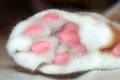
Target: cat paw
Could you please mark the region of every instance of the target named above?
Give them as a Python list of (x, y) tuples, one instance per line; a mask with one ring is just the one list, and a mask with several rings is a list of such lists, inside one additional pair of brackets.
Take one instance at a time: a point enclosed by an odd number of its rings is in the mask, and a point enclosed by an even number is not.
[[(42, 12), (41, 12), (17, 24), (13, 30), (11, 34), (7, 44), (7, 48), (9, 53), (14, 59), (17, 64), (25, 68), (27, 68), (34, 71), (34, 70), (38, 70), (48, 74), (62, 74), (75, 72), (88, 70), (106, 68), (107, 66), (111, 64), (106, 64), (112, 60), (113, 62), (114, 60), (114, 56), (119, 56), (119, 52), (120, 52), (118, 47), (119, 45), (116, 47), (114, 47), (115, 38), (113, 34), (114, 34), (109, 24), (107, 24), (111, 22), (110, 21), (99, 15), (94, 13), (79, 13), (81, 14), (67, 12), (58, 10), (47, 10)], [(101, 66), (101, 64), (105, 64), (106, 65)], [(106, 62), (103, 61), (107, 58)], [(110, 54), (112, 53), (113, 55)]]
[(80, 42), (80, 38), (78, 33), (79, 29), (79, 27), (74, 23), (70, 21), (66, 20), (67, 19), (58, 12), (60, 11), (54, 10), (49, 10), (44, 12), (36, 14), (36, 15), (24, 21), (23, 21), (16, 25), (16, 26), (12, 32), (12, 33), (8, 42), (8, 50), (10, 54), (15, 60), (18, 64), (18, 65), (22, 66), (26, 68), (31, 68), (29, 69), (34, 70), (39, 66), (37, 65), (47, 64), (64, 65), (69, 63), (71, 55), (72, 54), (76, 53), (83, 54), (86, 52), (86, 49), (84, 45)]

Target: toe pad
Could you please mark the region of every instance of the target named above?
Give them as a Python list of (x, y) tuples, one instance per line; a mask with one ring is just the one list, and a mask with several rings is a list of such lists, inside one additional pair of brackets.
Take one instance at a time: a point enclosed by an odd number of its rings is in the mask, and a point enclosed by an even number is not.
[(29, 35), (35, 34), (41, 31), (43, 27), (41, 25), (35, 24), (33, 24), (29, 26), (25, 29), (24, 33), (28, 35)]
[(118, 44), (113, 48), (112, 53), (114, 56), (120, 57), (120, 43)]
[(69, 53), (62, 53), (60, 54), (56, 54), (54, 61), (54, 63), (60, 65), (64, 65), (68, 63), (70, 57)]
[(50, 13), (45, 15), (41, 18), (47, 21), (55, 21), (59, 19), (59, 16), (57, 14), (53, 13)]
[(39, 41), (34, 43), (33, 42), (32, 48), (31, 48), (33, 52), (37, 53), (40, 54), (38, 53), (42, 54), (46, 52), (50, 49), (50, 43), (46, 41)]

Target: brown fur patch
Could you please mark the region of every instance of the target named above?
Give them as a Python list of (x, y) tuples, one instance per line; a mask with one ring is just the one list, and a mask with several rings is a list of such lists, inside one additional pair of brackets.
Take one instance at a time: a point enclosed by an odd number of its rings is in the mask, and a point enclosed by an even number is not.
[(120, 27), (117, 26), (119, 25), (116, 25), (111, 22), (107, 22), (108, 26), (111, 28), (113, 35), (111, 42), (108, 46), (100, 48), (101, 53), (102, 52), (107, 52), (105, 51), (110, 52), (120, 41)]

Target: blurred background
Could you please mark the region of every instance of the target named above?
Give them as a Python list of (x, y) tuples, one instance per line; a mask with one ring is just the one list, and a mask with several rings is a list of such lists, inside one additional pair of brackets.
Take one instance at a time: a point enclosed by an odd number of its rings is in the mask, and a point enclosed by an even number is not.
[(48, 9), (52, 8), (63, 9), (61, 10), (76, 11), (90, 11), (99, 12), (99, 13), (103, 12), (111, 6), (115, 4), (118, 0), (0, 0), (0, 29), (1, 27), (0, 32), (5, 33), (9, 33), (10, 31), (16, 23), (36, 13), (37, 12)]

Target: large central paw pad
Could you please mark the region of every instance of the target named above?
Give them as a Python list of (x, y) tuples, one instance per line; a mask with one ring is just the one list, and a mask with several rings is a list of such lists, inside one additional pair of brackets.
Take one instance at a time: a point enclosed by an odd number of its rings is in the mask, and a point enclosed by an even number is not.
[(77, 52), (81, 53), (85, 53), (86, 51), (86, 49), (84, 45), (80, 43), (80, 38), (78, 34), (78, 26), (77, 26), (74, 24), (69, 22), (64, 25), (62, 30), (57, 33), (58, 36), (61, 42), (65, 43), (71, 46), (72, 48), (76, 49)]

